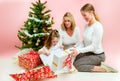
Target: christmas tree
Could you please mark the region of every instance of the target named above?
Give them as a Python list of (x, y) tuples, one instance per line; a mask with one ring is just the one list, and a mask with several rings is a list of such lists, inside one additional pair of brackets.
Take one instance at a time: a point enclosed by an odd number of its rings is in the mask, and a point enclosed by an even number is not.
[(39, 0), (34, 3), (32, 3), (32, 7), (30, 7), (29, 17), (28, 18), (24, 23), (24, 27), (22, 28), (18, 31), (18, 35), (17, 35), (19, 39), (22, 43), (22, 46), (21, 47), (17, 46), (18, 48), (23, 49), (27, 48), (31, 48), (35, 51), (37, 51), (41, 48), (42, 48), (46, 39), (49, 34), (49, 30), (50, 31), (52, 27), (51, 27), (53, 23), (53, 18), (51, 18), (49, 12), (51, 12), (51, 10), (47, 9), (46, 8), (45, 3), (46, 5), (47, 1), (43, 2), (43, 3)]

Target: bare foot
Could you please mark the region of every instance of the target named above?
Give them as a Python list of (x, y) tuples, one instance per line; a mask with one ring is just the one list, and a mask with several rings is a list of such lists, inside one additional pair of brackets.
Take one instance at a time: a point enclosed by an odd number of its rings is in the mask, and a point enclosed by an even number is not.
[(106, 69), (103, 68), (99, 66), (94, 66), (94, 68), (90, 70), (92, 70), (92, 72), (106, 72)]

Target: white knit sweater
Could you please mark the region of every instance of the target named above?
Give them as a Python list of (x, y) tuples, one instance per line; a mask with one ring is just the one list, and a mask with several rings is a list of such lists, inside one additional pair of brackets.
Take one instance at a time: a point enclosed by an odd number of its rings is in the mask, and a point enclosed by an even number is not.
[(75, 46), (79, 46), (80, 42), (80, 31), (78, 27), (75, 27), (74, 31), (72, 36), (69, 36), (66, 31), (63, 31), (60, 27), (59, 31), (60, 35), (60, 43), (64, 45), (66, 49), (72, 47), (74, 45)]
[(90, 26), (86, 25), (85, 28), (83, 35), (83, 37), (82, 48), (81, 46), (77, 47), (78, 54), (79, 53), (92, 52), (98, 54), (102, 52), (103, 52), (102, 44), (103, 32), (103, 27), (100, 22), (95, 22), (94, 24)]

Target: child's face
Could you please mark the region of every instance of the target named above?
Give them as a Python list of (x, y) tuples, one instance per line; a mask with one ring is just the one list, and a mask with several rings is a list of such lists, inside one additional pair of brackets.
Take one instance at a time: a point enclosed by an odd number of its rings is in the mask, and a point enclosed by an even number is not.
[(52, 46), (55, 46), (58, 42), (58, 38), (56, 37), (55, 36), (52, 40)]

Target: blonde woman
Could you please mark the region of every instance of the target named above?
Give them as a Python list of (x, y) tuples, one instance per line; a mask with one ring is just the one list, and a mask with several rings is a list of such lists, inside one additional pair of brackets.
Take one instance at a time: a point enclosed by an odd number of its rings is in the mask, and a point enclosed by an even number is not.
[(63, 21), (62, 22), (60, 30), (59, 28), (60, 38), (61, 44), (63, 45), (64, 49), (69, 49), (67, 48), (75, 47), (79, 46), (80, 40), (80, 32), (78, 27), (77, 27), (73, 16), (70, 12), (66, 12), (63, 17)]
[(104, 72), (107, 70), (100, 66), (101, 65), (101, 61), (102, 63), (105, 59), (105, 56), (104, 51), (102, 46), (103, 32), (103, 27), (97, 16), (94, 8), (93, 5), (88, 3), (89, 4), (86, 4), (82, 7), (80, 11), (83, 17), (87, 23), (85, 26), (85, 29), (83, 35), (83, 39), (82, 46), (81, 46), (76, 49), (71, 50), (74, 52), (72, 53), (75, 58), (76, 58), (73, 64), (78, 71), (89, 72)]

